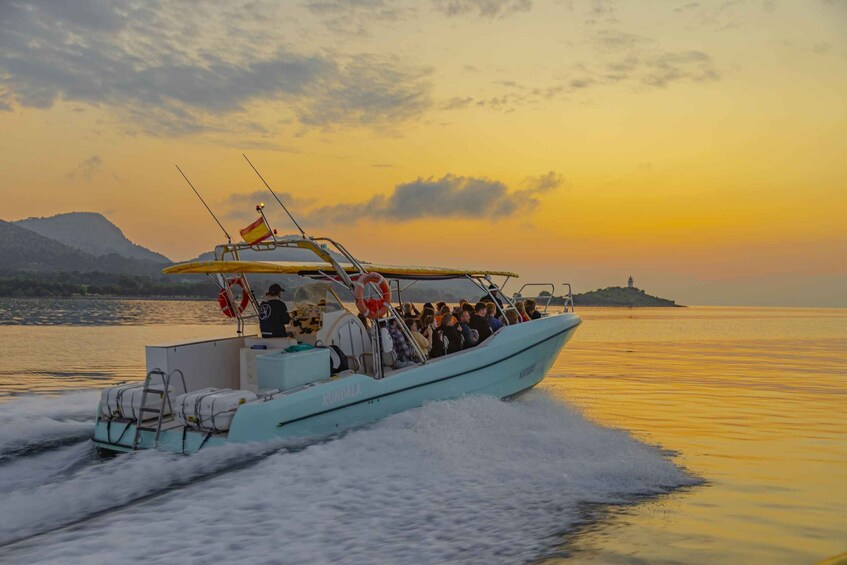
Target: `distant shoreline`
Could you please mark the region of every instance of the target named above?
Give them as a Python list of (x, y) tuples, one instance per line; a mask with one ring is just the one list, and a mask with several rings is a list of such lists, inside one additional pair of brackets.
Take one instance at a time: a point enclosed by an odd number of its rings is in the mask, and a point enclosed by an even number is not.
[(74, 294), (76, 295), (44, 295), (40, 296), (34, 295), (0, 295), (0, 299), (31, 300), (105, 300), (144, 300), (167, 301), (215, 301), (215, 298), (206, 296), (186, 295), (152, 295), (148, 296), (144, 295), (102, 295), (98, 294), (86, 295)]
[[(149, 296), (141, 295), (126, 296), (122, 295), (79, 295), (57, 296), (19, 296), (0, 296), (0, 299), (29, 300), (100, 300), (104, 301), (115, 300), (138, 301), (182, 301), (215, 302), (215, 298), (194, 295), (176, 296), (153, 295)], [(585, 304), (576, 304), (575, 307), (620, 309), (631, 308), (663, 308), (667, 306), (634, 305)], [(564, 305), (561, 303), (555, 303), (551, 302), (550, 307), (555, 309)], [(458, 303), (454, 299), (447, 302), (450, 303)], [(674, 306), (684, 308), (688, 306), (679, 305)], [(430, 303), (438, 299), (431, 299)], [(415, 305), (419, 302), (415, 300)]]

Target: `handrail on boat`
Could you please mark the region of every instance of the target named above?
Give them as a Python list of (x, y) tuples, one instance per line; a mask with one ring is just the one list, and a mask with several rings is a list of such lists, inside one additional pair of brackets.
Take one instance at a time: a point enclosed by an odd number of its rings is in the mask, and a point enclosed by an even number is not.
[(568, 312), (568, 305), (570, 305), (570, 311), (573, 312), (574, 310), (574, 302), (571, 284), (567, 282), (561, 284), (567, 288), (567, 294), (563, 296), (565, 299), (564, 304), (564, 308), (563, 312), (566, 313)]
[[(546, 313), (551, 302), (554, 297), (555, 289), (555, 285), (552, 283), (526, 283), (514, 294), (513, 298), (522, 298), (522, 292), (526, 287), (535, 286), (542, 286), (549, 287), (552, 291), (545, 297), (546, 301), (544, 305), (543, 312)], [(574, 305), (571, 283), (560, 283), (567, 288), (567, 292), (562, 296), (564, 300), (563, 307), (563, 312), (574, 312)], [(534, 297), (537, 301), (541, 298), (540, 293), (538, 297)]]
[[(555, 292), (555, 285), (552, 283), (525, 283), (515, 294), (516, 297), (522, 297), (522, 292), (526, 287), (531, 286), (541, 286), (548, 287), (552, 290), (547, 297), (546, 296), (547, 300), (544, 306), (543, 312), (546, 313)], [(540, 299), (541, 297), (540, 293), (535, 299)]]

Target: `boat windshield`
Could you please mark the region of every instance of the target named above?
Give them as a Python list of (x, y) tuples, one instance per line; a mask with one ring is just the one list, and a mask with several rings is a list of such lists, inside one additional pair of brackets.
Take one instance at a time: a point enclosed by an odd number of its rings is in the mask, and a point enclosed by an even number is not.
[(345, 310), (330, 288), (330, 283), (318, 282), (303, 285), (296, 288), (294, 292), (292, 317), (295, 327), (299, 328), (299, 333), (315, 334), (323, 327), (325, 315)]

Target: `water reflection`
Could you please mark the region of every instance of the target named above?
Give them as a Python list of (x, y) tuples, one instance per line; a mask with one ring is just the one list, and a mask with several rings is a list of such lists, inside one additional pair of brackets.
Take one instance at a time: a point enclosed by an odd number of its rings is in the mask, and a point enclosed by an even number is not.
[(233, 322), (221, 314), (216, 301), (98, 299), (92, 298), (54, 299), (9, 299), (0, 298), (0, 325), (46, 325), (51, 326), (62, 325), (89, 326), (108, 325), (112, 326), (166, 324), (210, 324), (223, 325)]
[(581, 562), (602, 563), (683, 562), (688, 563), (741, 562), (810, 563), (843, 550), (846, 538), (842, 512), (847, 500), (847, 310), (693, 308), (686, 311), (618, 311), (582, 309), (585, 322), (542, 386), (575, 404), (595, 421), (629, 430), (636, 437), (677, 453), (677, 461), (708, 482), (707, 486), (674, 493), (656, 502), (605, 510), (604, 519), (568, 538), (562, 550)]

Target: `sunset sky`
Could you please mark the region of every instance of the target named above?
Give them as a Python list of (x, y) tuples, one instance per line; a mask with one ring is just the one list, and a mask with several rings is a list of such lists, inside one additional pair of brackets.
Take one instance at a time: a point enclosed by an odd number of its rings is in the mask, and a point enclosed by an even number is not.
[[(0, 219), (11, 220), (74, 211), (101, 211), (132, 240), (181, 261), (221, 243), (222, 235), (173, 166), (179, 164), (233, 234), (255, 218), (254, 203), (270, 198), (240, 154), (246, 153), (314, 235), (333, 235), (363, 259), (382, 262), (508, 268), (531, 280), (571, 281), (579, 291), (624, 283), (631, 273), (641, 289), (688, 304), (847, 306), (847, 0), (684, 1), (541, 0), (342, 0), (179, 2), (22, 2), (3, 0), (0, 5)], [(281, 210), (268, 204), (269, 216), (282, 234), (293, 231)]]

